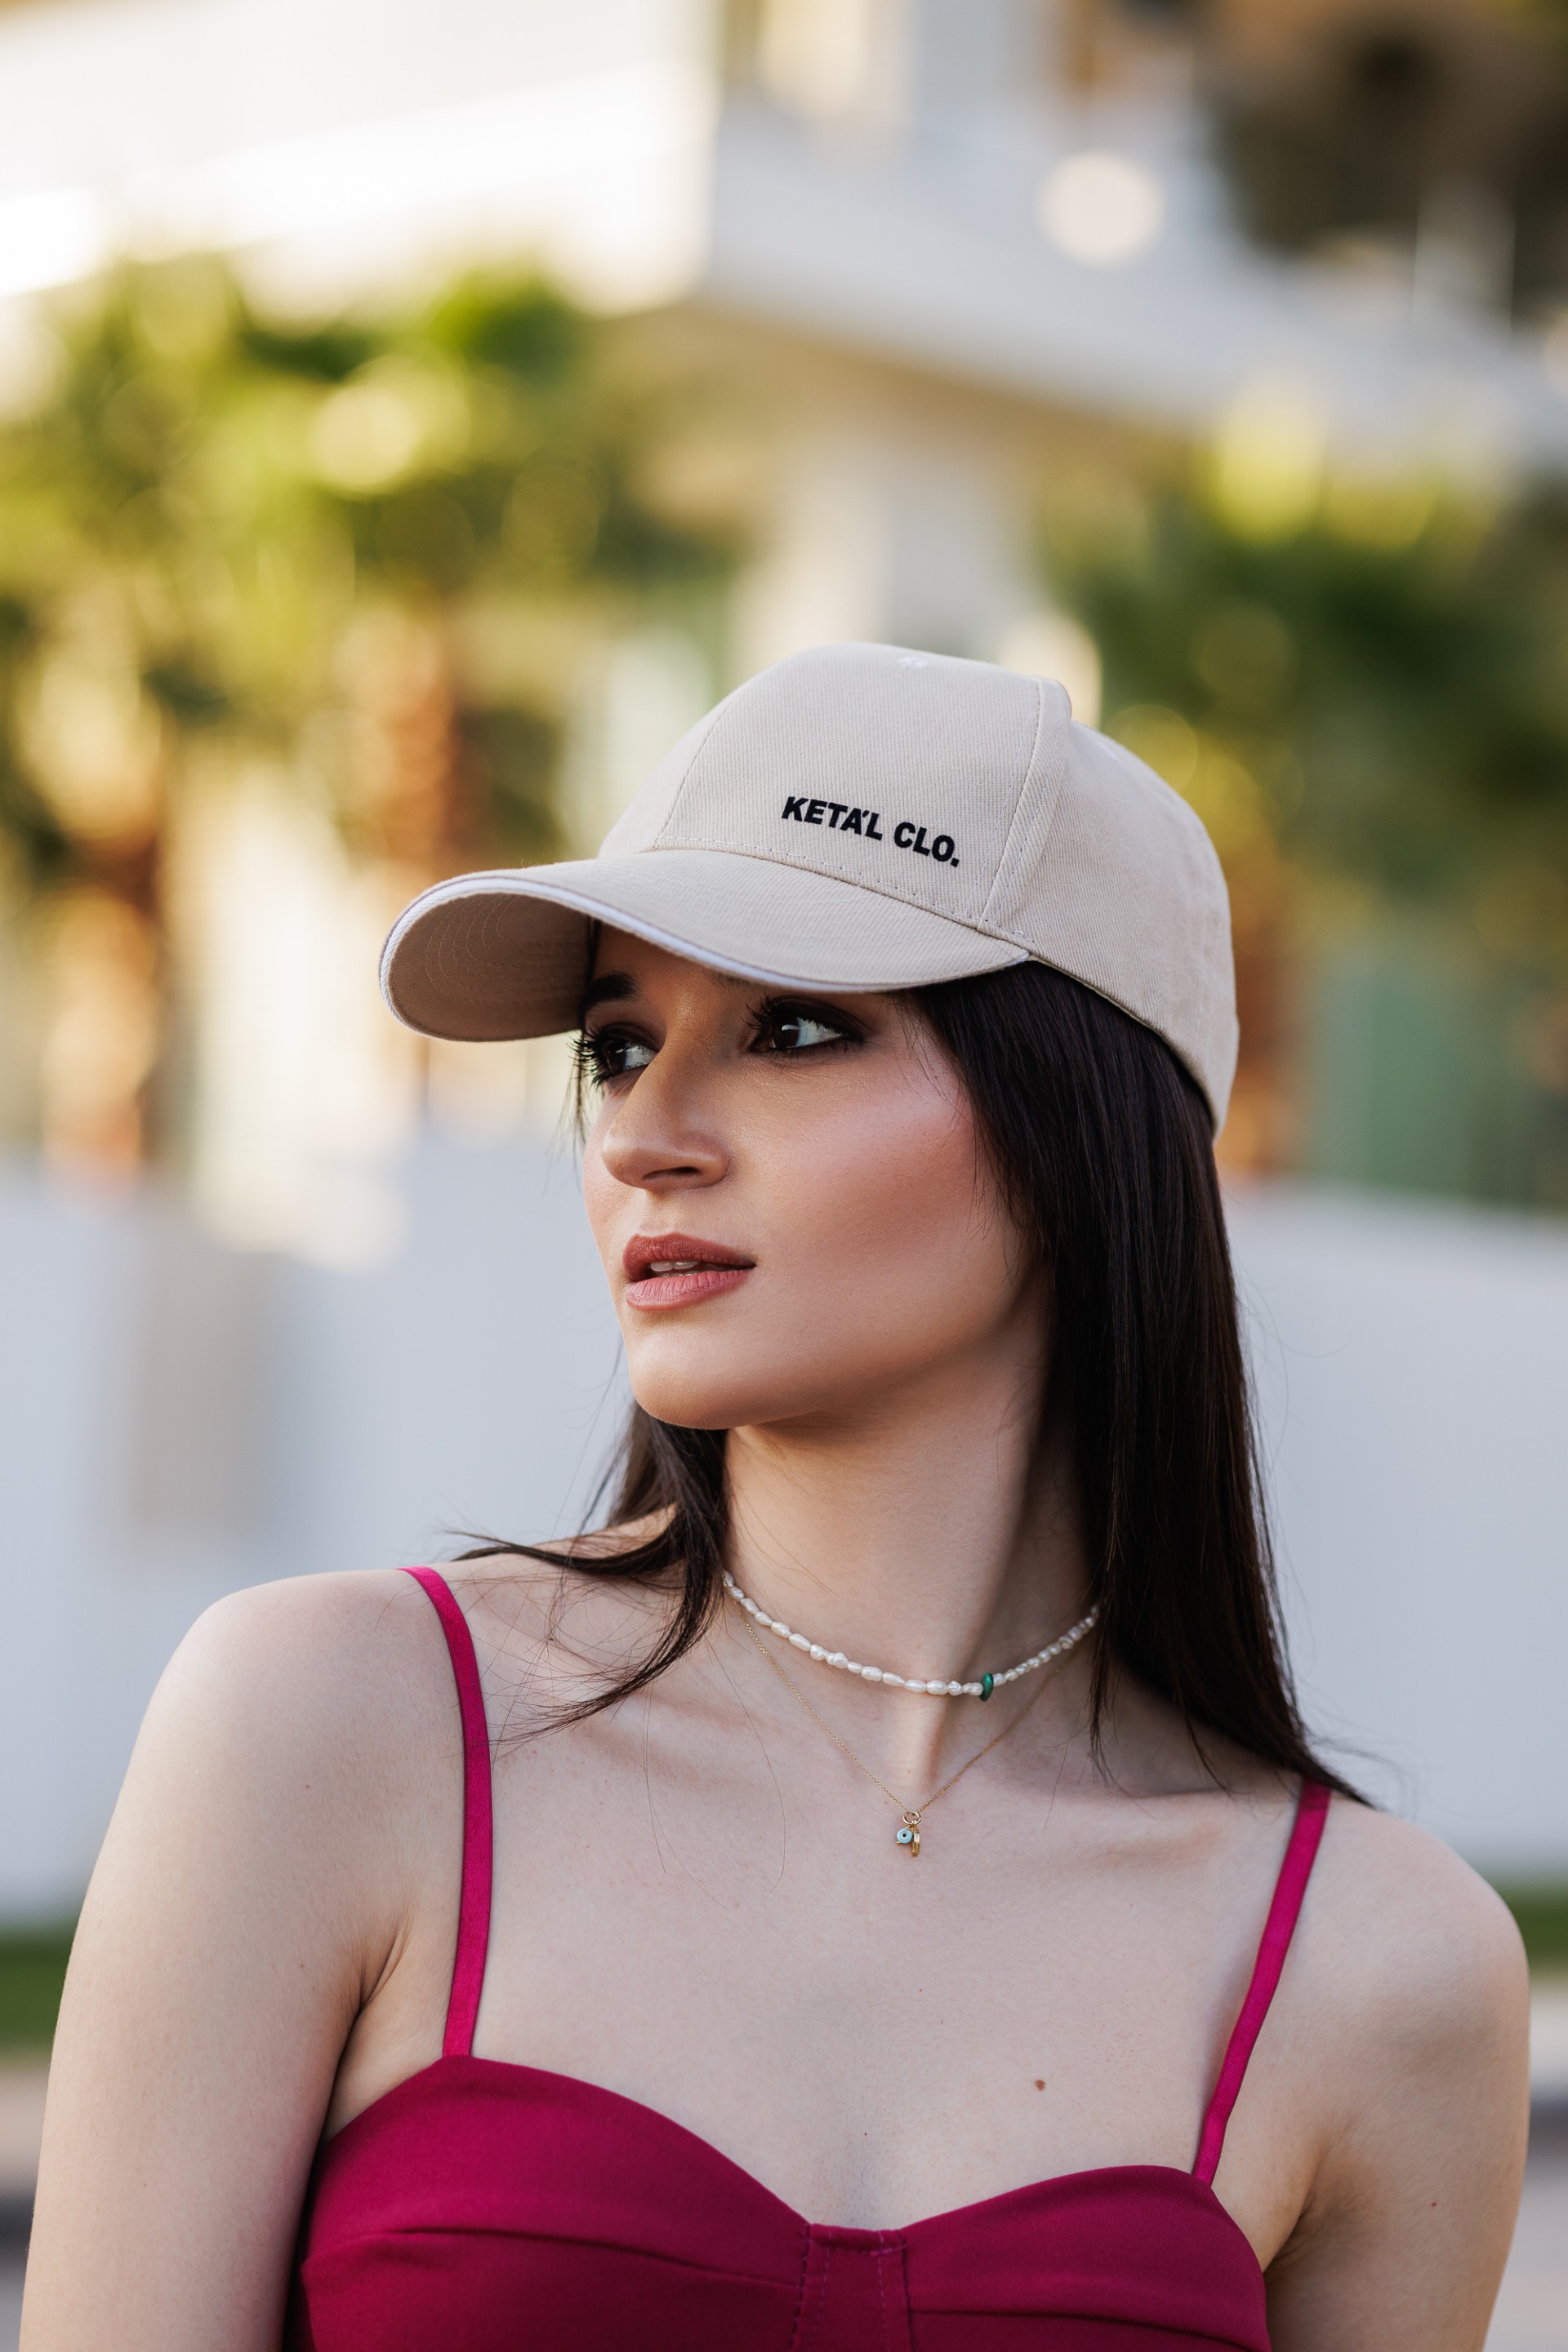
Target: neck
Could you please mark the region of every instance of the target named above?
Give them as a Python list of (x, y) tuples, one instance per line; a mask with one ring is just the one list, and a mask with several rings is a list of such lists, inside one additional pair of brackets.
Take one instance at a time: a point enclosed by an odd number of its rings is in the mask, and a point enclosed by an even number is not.
[[(924, 1381), (918, 1393), (885, 1394), (849, 1410), (730, 1433), (731, 1574), (763, 1607), (823, 1646), (910, 1678), (971, 1679), (1006, 1668), (1054, 1640), (1086, 1610), (1086, 1577), (1062, 1449), (1037, 1444), (1038, 1383), (1015, 1362), (962, 1362)], [(883, 1759), (917, 1774), (1037, 1696), (1032, 1675), (985, 1708), (868, 1685), (785, 1652), (782, 1661), (803, 1690), (834, 1706), (852, 1730), (879, 1745)], [(1060, 1729), (1081, 1717), (1087, 1650), (1069, 1660), (1035, 1715)]]

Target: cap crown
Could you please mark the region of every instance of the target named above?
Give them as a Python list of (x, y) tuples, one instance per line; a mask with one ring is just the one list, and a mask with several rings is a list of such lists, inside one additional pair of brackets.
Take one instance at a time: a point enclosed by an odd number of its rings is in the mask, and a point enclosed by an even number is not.
[(1196, 814), (1153, 772), (1120, 745), (1074, 721), (1060, 685), (977, 662), (875, 645), (843, 644), (801, 652), (747, 681), (688, 733), (658, 767), (602, 845), (605, 860), (669, 849), (712, 849), (806, 869), (928, 910), (1079, 978), (1163, 1036), (1203, 1085), (1219, 1125), (1234, 1073), (1237, 1041), (1227, 894), (1216, 855)]

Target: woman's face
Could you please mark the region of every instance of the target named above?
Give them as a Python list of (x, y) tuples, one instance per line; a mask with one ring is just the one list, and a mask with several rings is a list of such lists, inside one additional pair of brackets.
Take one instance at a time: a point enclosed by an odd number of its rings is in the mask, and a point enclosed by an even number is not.
[(985, 1169), (967, 1095), (906, 998), (781, 992), (721, 974), (622, 933), (602, 933), (584, 1023), (594, 1113), (584, 1165), (587, 1209), (622, 1325), (636, 1399), (657, 1418), (691, 1427), (732, 1428), (865, 1411), (921, 1387), (969, 1380), (998, 1355), (1036, 1365), (1041, 1328), (1026, 1253)]

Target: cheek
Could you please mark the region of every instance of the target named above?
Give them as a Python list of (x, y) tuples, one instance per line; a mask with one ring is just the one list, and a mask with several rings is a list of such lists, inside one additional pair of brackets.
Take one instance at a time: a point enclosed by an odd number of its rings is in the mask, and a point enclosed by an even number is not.
[(835, 1117), (779, 1137), (768, 1169), (770, 1208), (798, 1274), (791, 1287), (813, 1315), (828, 1317), (841, 1335), (865, 1321), (864, 1339), (873, 1346), (895, 1339), (908, 1316), (919, 1316), (931, 1342), (940, 1344), (955, 1324), (987, 1320), (1011, 1286), (1005, 1232), (989, 1209), (987, 1189), (978, 1173), (973, 1128), (965, 1106), (912, 1083), (837, 1106)]
[(617, 1183), (605, 1168), (597, 1142), (602, 1118), (591, 1128), (584, 1145), (583, 1182), (584, 1206), (593, 1236), (607, 1276), (619, 1272), (620, 1253), (634, 1228), (634, 1222), (628, 1222), (628, 1212), (637, 1205), (625, 1185)]

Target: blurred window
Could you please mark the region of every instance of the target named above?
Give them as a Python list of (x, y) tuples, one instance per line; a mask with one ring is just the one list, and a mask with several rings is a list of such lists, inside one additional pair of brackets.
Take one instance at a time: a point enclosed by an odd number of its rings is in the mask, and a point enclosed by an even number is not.
[(1235, 5), (1215, 11), (1205, 36), (1205, 73), (1220, 134), (1218, 145), (1244, 225), (1263, 242), (1350, 267), (1400, 265), (1420, 298), (1500, 309), (1550, 310), (1568, 294), (1568, 22), (1545, 11), (1503, 11), (1481, 5), (1412, 8), (1394, 22), (1375, 7), (1337, 6), (1291, 14)]

